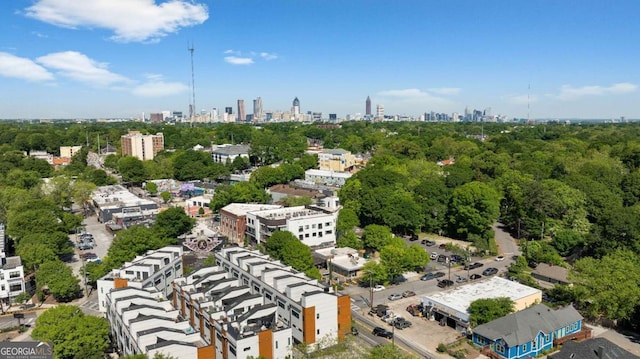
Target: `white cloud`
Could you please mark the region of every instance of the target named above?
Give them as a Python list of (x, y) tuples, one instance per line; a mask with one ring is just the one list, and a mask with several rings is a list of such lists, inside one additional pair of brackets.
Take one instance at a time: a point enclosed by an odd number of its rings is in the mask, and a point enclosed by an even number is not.
[(16, 78), (32, 81), (44, 81), (53, 80), (54, 76), (48, 70), (34, 62), (30, 59), (18, 57), (8, 53), (0, 52), (0, 76)]
[(130, 83), (131, 81), (126, 77), (110, 72), (107, 68), (109, 64), (103, 63), (99, 63), (91, 59), (85, 55), (74, 51), (67, 51), (65, 52), (51, 53), (36, 59), (37, 62), (51, 69), (57, 70), (60, 75), (79, 81), (95, 85), (106, 86), (121, 83)]
[(111, 30), (115, 33), (111, 38), (116, 41), (131, 42), (157, 41), (166, 35), (177, 32), (182, 28), (201, 24), (208, 19), (208, 10), (206, 5), (184, 0), (171, 0), (157, 4), (155, 0), (83, 0), (79, 1), (65, 0), (37, 0), (34, 4), (26, 9), (27, 16), (53, 25), (75, 29), (80, 28), (99, 28)]
[(132, 90), (132, 94), (142, 97), (160, 97), (177, 95), (188, 91), (190, 86), (177, 82), (165, 82), (162, 75), (154, 74), (146, 74), (147, 82), (133, 88)]
[(261, 57), (266, 60), (273, 60), (278, 58), (278, 55), (274, 53), (262, 52), (260, 53), (260, 57)]
[(223, 52), (225, 54), (229, 54), (238, 55), (240, 54), (236, 51), (232, 49), (228, 49)]
[(568, 85), (563, 85), (560, 90), (560, 93), (555, 96), (557, 98), (561, 100), (573, 100), (587, 96), (599, 96), (611, 94), (622, 94), (634, 92), (637, 90), (638, 86), (630, 83), (617, 83), (607, 87), (595, 85), (591, 86), (575, 87)]
[(427, 92), (414, 88), (409, 89), (380, 91), (377, 95), (381, 97), (382, 102), (379, 102), (385, 106), (390, 105), (389, 108), (392, 106), (443, 106), (443, 107), (452, 105), (452, 101), (443, 97), (435, 96)]
[(254, 61), (252, 58), (246, 57), (227, 56), (224, 59), (226, 62), (234, 65), (249, 65), (254, 63)]
[(441, 95), (455, 95), (460, 93), (462, 89), (458, 88), (448, 87), (445, 87), (441, 88), (430, 88), (426, 90), (430, 92)]

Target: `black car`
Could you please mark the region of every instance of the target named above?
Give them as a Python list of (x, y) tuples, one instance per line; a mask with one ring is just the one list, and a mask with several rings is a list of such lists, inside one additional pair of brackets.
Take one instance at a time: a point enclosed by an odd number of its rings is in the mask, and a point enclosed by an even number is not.
[(375, 327), (372, 332), (374, 335), (391, 339), (393, 338), (393, 333), (381, 327)]
[(420, 279), (423, 281), (432, 280), (430, 279), (435, 279), (436, 277), (434, 273), (429, 272), (429, 273), (424, 274)]
[(351, 327), (351, 334), (355, 336), (358, 336), (359, 334), (359, 330), (355, 327)]
[(460, 263), (464, 261), (464, 258), (462, 256), (455, 254), (454, 254), (450, 256), (450, 261), (454, 263)]
[(448, 259), (449, 258), (445, 255), (440, 254), (439, 256), (438, 254), (437, 262), (439, 263), (443, 263), (447, 261)]
[(437, 285), (437, 286), (441, 288), (445, 288), (453, 285), (454, 283), (453, 281), (446, 279), (442, 280), (440, 280)]
[(474, 263), (465, 265), (464, 268), (464, 270), (471, 270), (482, 267), (483, 265), (483, 263), (477, 262)]
[(437, 272), (434, 274), (435, 278), (440, 278), (445, 276), (445, 273), (443, 272)]
[(482, 273), (482, 275), (487, 276), (494, 275), (498, 273), (498, 269), (493, 267), (492, 267), (485, 269)]
[(471, 274), (470, 279), (472, 280), (476, 280), (482, 278), (482, 275), (478, 274)]

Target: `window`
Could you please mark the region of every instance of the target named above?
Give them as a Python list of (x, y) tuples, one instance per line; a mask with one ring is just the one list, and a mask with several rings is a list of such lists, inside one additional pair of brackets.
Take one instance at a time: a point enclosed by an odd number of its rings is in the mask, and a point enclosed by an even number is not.
[(282, 308), (283, 309), (285, 309), (285, 304), (283, 302), (279, 301), (278, 302), (278, 306)]
[(166, 271), (165, 272), (165, 276), (168, 277), (172, 275), (172, 270), (170, 269)]
[(522, 344), (521, 351), (524, 352), (527, 350), (527, 346), (525, 343), (523, 346)]
[(329, 235), (332, 234), (332, 230), (329, 230), (325, 231), (325, 234)]
[(312, 234), (312, 237), (316, 237), (317, 235), (316, 231), (315, 233), (314, 231)]
[(317, 335), (320, 335), (320, 331), (321, 330), (317, 329)]
[(479, 337), (478, 335), (477, 340), (477, 341), (480, 345), (484, 345), (485, 341), (483, 337)]
[(321, 237), (323, 236), (323, 233), (322, 232), (318, 232), (318, 236)]
[(319, 319), (319, 313), (316, 314), (316, 319)]
[(242, 350), (245, 352), (250, 350), (252, 348), (250, 347), (246, 347)]
[(325, 225), (326, 226), (328, 227), (332, 224), (330, 222), (326, 222)]
[(316, 228), (316, 224), (314, 224), (316, 223), (312, 224), (311, 228), (314, 229)]
[(496, 344), (496, 351), (500, 353), (503, 353), (504, 355), (505, 350), (504, 346), (499, 344)]
[(0, 284), (0, 289), (1, 291), (5, 291), (5, 286), (3, 283), (1, 286)]
[(304, 238), (302, 234), (299, 235), (299, 240), (303, 240), (303, 238)]
[(309, 233), (306, 233), (305, 236), (305, 238), (308, 238), (309, 237)]
[(303, 226), (299, 226), (299, 232), (303, 232)]
[(181, 264), (179, 263), (175, 265), (175, 269), (176, 271), (181, 269)]
[(318, 229), (322, 229), (322, 225), (323, 227), (322, 223), (319, 223), (318, 225)]
[(13, 271), (9, 273), (9, 278), (19, 278), (20, 276), (20, 272), (18, 271)]
[(305, 229), (309, 229), (309, 225), (305, 225)]
[(160, 284), (161, 283), (161, 279), (159, 276), (154, 282), (154, 283), (156, 286)]
[(537, 338), (535, 338), (531, 343), (532, 350), (536, 350), (537, 348)]
[(300, 318), (300, 314), (296, 311), (291, 310), (293, 311), (291, 311), (293, 317), (300, 319), (298, 318)]
[(551, 338), (551, 334), (547, 334), (545, 337), (545, 342), (550, 342)]

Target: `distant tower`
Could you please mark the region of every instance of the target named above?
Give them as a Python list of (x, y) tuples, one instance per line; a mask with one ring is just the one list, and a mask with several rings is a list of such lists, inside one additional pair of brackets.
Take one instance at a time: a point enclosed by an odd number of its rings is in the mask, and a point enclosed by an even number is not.
[(300, 102), (298, 98), (296, 96), (293, 101), (293, 103), (292, 112), (295, 117), (298, 117), (300, 114)]
[(378, 104), (376, 108), (377, 110), (376, 118), (380, 119), (381, 121), (384, 117), (384, 106), (379, 104)]
[(372, 114), (371, 109), (371, 100), (369, 96), (368, 96), (366, 100), (366, 106), (365, 115), (371, 116), (370, 115)]
[(189, 107), (190, 109), (190, 122), (193, 123), (196, 109), (195, 99), (195, 95), (194, 64), (193, 60), (194, 48), (192, 43), (188, 50), (190, 52), (191, 58), (191, 75), (192, 79), (191, 83), (192, 91), (192, 102)]
[(263, 112), (262, 101), (261, 97), (257, 97), (253, 102), (253, 117), (254, 121), (262, 121), (263, 119)]
[(240, 122), (245, 122), (246, 120), (245, 109), (244, 104), (244, 100), (242, 99), (238, 99), (237, 101), (238, 113), (238, 117), (237, 121)]

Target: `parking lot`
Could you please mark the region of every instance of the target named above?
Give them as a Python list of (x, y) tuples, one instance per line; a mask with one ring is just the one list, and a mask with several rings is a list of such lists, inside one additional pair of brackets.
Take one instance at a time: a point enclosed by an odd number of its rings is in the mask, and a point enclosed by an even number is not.
[(81, 284), (85, 284), (79, 270), (84, 265), (84, 259), (79, 256), (83, 254), (93, 253), (95, 258), (101, 259), (105, 257), (112, 241), (113, 237), (110, 233), (106, 231), (104, 224), (98, 222), (95, 215), (90, 217), (85, 218), (82, 223), (83, 225), (82, 229), (85, 233), (89, 233), (93, 235), (94, 245), (93, 249), (79, 249), (77, 245), (80, 239), (80, 236), (72, 233), (69, 238), (76, 245), (74, 250), (75, 252), (72, 261), (68, 263), (77, 277), (81, 279)]

